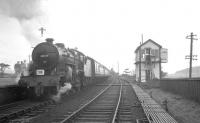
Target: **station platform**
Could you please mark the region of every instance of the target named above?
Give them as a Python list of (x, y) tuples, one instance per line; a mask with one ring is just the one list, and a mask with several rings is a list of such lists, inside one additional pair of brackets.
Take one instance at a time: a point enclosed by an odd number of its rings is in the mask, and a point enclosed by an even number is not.
[(134, 84), (132, 84), (132, 86), (137, 96), (140, 101), (146, 116), (150, 123), (178, 123), (175, 119), (166, 112), (166, 110), (165, 110), (156, 102), (145, 92), (138, 86)]
[(9, 77), (3, 77), (5, 78), (0, 78), (0, 88), (3, 88), (11, 86), (17, 86), (17, 81), (19, 80), (15, 77), (13, 77), (7, 78)]

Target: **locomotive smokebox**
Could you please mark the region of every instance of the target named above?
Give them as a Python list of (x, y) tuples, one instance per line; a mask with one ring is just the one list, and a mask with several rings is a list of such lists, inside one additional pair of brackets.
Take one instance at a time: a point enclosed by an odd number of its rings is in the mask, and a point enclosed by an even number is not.
[(45, 70), (45, 74), (50, 74), (50, 71), (54, 69), (58, 63), (59, 61), (59, 52), (55, 45), (53, 44), (53, 40), (52, 38), (48, 38), (47, 37), (46, 42), (41, 43), (37, 45), (34, 49), (32, 53), (32, 59), (35, 65), (36, 70), (37, 69), (40, 69)]

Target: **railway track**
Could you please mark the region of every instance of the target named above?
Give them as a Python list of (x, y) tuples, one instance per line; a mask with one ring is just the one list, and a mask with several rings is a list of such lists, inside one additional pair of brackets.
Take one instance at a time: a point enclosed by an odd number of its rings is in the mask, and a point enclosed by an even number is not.
[(32, 102), (27, 100), (23, 100), (25, 101), (22, 101), (6, 105), (0, 107), (0, 123), (9, 122), (13, 123), (15, 122), (19, 122), (19, 123), (24, 121), (24, 120), (28, 121), (30, 117), (31, 118), (38, 115), (39, 114), (43, 112), (47, 109), (54, 107), (56, 105), (54, 101), (50, 100), (39, 102)]
[[(52, 101), (54, 100), (38, 101), (34, 101), (34, 102), (30, 100), (23, 100), (21, 101), (20, 101), (4, 105), (0, 106), (0, 123), (18, 123), (31, 122), (33, 119), (37, 117), (41, 114), (55, 107), (56, 107), (56, 102)], [(60, 102), (59, 104), (61, 104)]]
[(68, 116), (63, 116), (63, 118), (60, 118), (62, 117), (53, 120), (52, 123), (61, 123), (78, 122), (96, 122), (105, 121), (110, 122), (110, 121), (115, 119), (116, 113), (119, 97), (119, 93), (121, 93), (121, 86), (113, 86), (111, 85), (107, 87), (91, 100), (87, 103), (85, 104)]
[(0, 106), (0, 111), (6, 110), (10, 108), (12, 108), (23, 103), (24, 102), (26, 101), (24, 100), (20, 100), (22, 101), (19, 101), (7, 104), (3, 105)]
[[(130, 93), (134, 93), (133, 89), (132, 88), (129, 84), (123, 84), (125, 83), (120, 80), (116, 80), (118, 81), (111, 85), (106, 88), (102, 91), (100, 93), (87, 103), (83, 105), (77, 110), (70, 114), (67, 114), (59, 117), (53, 120), (52, 123), (75, 123), (73, 122), (80, 123), (86, 123), (90, 122), (92, 123), (96, 122), (105, 123), (114, 123), (119, 122), (134, 123), (148, 123), (145, 116), (140, 104), (138, 103), (136, 104), (130, 100), (128, 99), (132, 98)], [(132, 110), (137, 109), (135, 112)], [(143, 114), (139, 116), (138, 115), (138, 114)], [(136, 100), (136, 94), (135, 96), (134, 94), (135, 98)]]
[[(73, 122), (80, 123), (121, 123), (167, 123), (172, 122), (176, 123), (176, 121), (166, 112), (147, 94), (139, 87), (137, 85), (130, 82), (126, 80), (114, 79), (112, 84), (98, 84), (97, 86), (105, 87), (98, 95), (91, 99), (90, 95), (81, 105), (78, 105), (79, 108), (76, 110), (62, 110), (65, 111), (61, 114), (51, 118), (48, 122), (53, 123), (75, 123)], [(22, 123), (34, 121), (40, 114), (45, 112), (55, 107), (57, 105), (51, 100), (47, 100), (49, 101), (37, 102), (23, 101), (7, 105), (0, 106), (0, 122), (2, 123), (6, 122), (13, 123)], [(88, 99), (91, 101), (87, 101)], [(68, 107), (69, 105), (65, 105)], [(85, 102), (87, 103), (82, 104)]]
[[(74, 122), (79, 123), (77, 122), (86, 123), (90, 122), (92, 123), (96, 122), (101, 123), (150, 123), (149, 118), (147, 118), (144, 112), (141, 101), (139, 101), (133, 88), (130, 83), (124, 80), (120, 80), (116, 79), (113, 83), (109, 85), (110, 84), (99, 85), (101, 86), (105, 86), (106, 88), (101, 91), (98, 95), (93, 98), (85, 103), (80, 105), (79, 109), (71, 111), (66, 111), (67, 113), (66, 114), (62, 114), (56, 117), (54, 117), (49, 121), (52, 123), (69, 123)], [(49, 100), (48, 101), (40, 102), (27, 102), (9, 105), (6, 107), (0, 108), (0, 122), (7, 122), (14, 123), (29, 122), (33, 121), (36, 117), (40, 116), (39, 114), (43, 113), (50, 109), (54, 108), (56, 105), (53, 101)]]
[(120, 80), (123, 81), (122, 96), (120, 103), (119, 110), (118, 108), (118, 113), (116, 122), (121, 123), (149, 123), (145, 115), (142, 107), (140, 102), (137, 97), (131, 85), (129, 84), (131, 83), (126, 83), (126, 81)]

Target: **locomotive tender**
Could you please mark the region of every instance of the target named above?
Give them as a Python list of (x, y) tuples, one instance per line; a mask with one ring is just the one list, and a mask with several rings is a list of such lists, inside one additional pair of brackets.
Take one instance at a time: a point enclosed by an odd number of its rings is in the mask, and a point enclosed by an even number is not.
[(80, 90), (80, 88), (87, 85), (89, 81), (91, 82), (96, 79), (101, 78), (108, 78), (110, 75), (109, 70), (104, 66), (93, 59), (85, 55), (79, 51), (75, 49), (70, 49), (65, 47), (63, 43), (59, 43), (53, 44), (53, 39), (51, 38), (47, 38), (46, 41), (39, 44), (33, 49), (32, 56), (32, 63), (30, 63), (29, 68), (29, 74), (26, 76), (21, 76), (19, 81), (19, 85), (23, 87), (27, 87), (28, 90), (30, 95), (28, 96), (38, 97), (45, 96), (53, 94), (56, 94), (59, 89), (63, 86), (64, 86), (64, 83), (71, 83), (72, 87), (76, 90)]

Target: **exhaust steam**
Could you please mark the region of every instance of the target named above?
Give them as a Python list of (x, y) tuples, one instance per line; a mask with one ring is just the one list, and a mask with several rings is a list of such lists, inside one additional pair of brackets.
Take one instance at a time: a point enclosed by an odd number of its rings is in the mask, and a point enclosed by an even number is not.
[(14, 67), (16, 76), (15, 81), (17, 83), (18, 83), (22, 75), (23, 76), (29, 76), (30, 73), (29, 72), (32, 64), (30, 63), (26, 63), (26, 61), (22, 62), (22, 60), (20, 64), (20, 62), (16, 63)]
[[(11, 20), (9, 21), (11, 25), (19, 25), (14, 28), (18, 28), (19, 32), (19, 36), (21, 36), (25, 37), (26, 41), (27, 41), (33, 45), (35, 42), (39, 42), (40, 40), (38, 32), (38, 29), (41, 25), (41, 23), (44, 18), (44, 13), (42, 9), (42, 1), (40, 0), (0, 0), (0, 19), (7, 19)], [(17, 23), (14, 23), (15, 22)], [(9, 31), (8, 32), (9, 34)]]
[(66, 93), (66, 95), (68, 91), (71, 90), (72, 86), (70, 83), (64, 83), (64, 86), (60, 88), (60, 89), (56, 95), (52, 96), (52, 98), (55, 102), (59, 102), (61, 98), (61, 95)]

